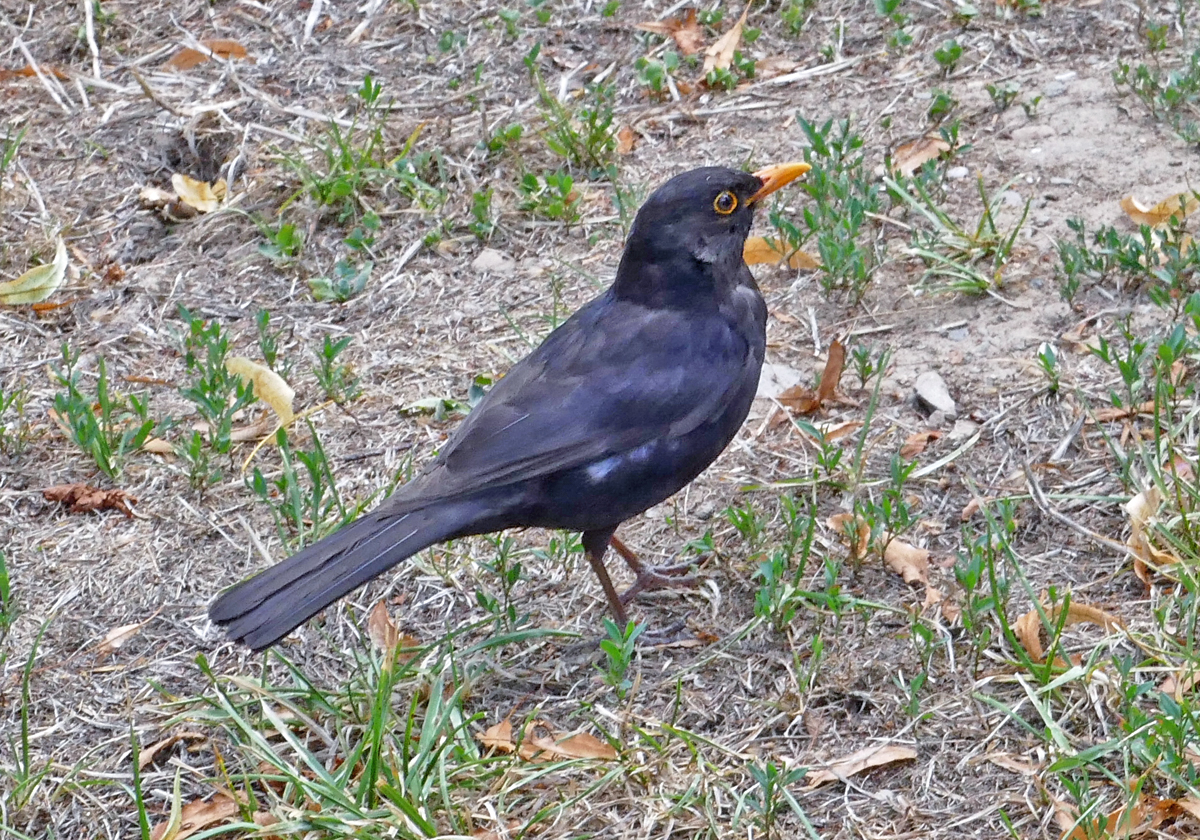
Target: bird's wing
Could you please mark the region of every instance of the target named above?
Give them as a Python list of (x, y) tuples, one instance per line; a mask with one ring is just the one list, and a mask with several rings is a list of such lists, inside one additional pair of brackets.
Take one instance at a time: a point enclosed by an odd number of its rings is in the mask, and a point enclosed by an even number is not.
[(490, 485), (519, 481), (586, 464), (660, 438), (681, 435), (714, 418), (757, 371), (759, 360), (747, 340), (722, 317), (636, 306), (605, 294), (579, 311), (503, 377), (464, 421), (426, 474), (411, 489), (424, 499), (467, 493)]

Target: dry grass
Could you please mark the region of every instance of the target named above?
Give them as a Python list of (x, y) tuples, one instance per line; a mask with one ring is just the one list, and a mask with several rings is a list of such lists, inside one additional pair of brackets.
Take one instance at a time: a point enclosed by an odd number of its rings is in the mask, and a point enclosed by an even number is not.
[[(616, 85), (617, 124), (637, 132), (633, 153), (616, 158), (621, 187), (642, 195), (670, 175), (699, 164), (763, 163), (799, 157), (805, 144), (794, 120), (854, 117), (869, 164), (925, 130), (933, 87), (954, 91), (964, 139), (974, 147), (960, 160), (994, 186), (1024, 174), (1014, 189), (1034, 202), (1030, 224), (1007, 270), (1003, 298), (933, 298), (920, 292), (920, 265), (893, 258), (876, 275), (863, 302), (823, 293), (809, 273), (760, 275), (771, 313), (769, 361), (807, 372), (834, 334), (853, 334), (896, 350), (871, 427), (866, 483), (886, 479), (889, 458), (909, 434), (928, 426), (910, 400), (914, 375), (938, 368), (981, 434), (949, 462), (906, 488), (922, 522), (911, 537), (932, 551), (932, 584), (960, 601), (952, 567), (958, 554), (983, 532), (959, 514), (974, 496), (1017, 500), (1013, 548), (1033, 593), (1052, 585), (1121, 614), (1134, 635), (1154, 634), (1152, 604), (1123, 557), (1082, 531), (1121, 540), (1127, 491), (1096, 426), (1070, 432), (1085, 403), (1104, 401), (1112, 373), (1088, 357), (1071, 357), (1062, 399), (1047, 396), (1032, 360), (1040, 342), (1056, 338), (1089, 312), (1135, 309), (1135, 329), (1150, 330), (1159, 312), (1128, 290), (1061, 302), (1052, 281), (1053, 241), (1083, 215), (1091, 224), (1115, 222), (1118, 197), (1134, 187), (1162, 191), (1195, 159), (1164, 127), (1119, 101), (1108, 78), (1134, 40), (1135, 12), (1110, 0), (1081, 8), (1048, 3), (1045, 18), (995, 10), (991, 4), (964, 30), (937, 4), (907, 4), (914, 44), (887, 45), (896, 28), (865, 2), (816, 3), (803, 33), (788, 36), (780, 10), (787, 3), (752, 9), (748, 23), (763, 30), (751, 53), (834, 70), (782, 83), (653, 99), (637, 81), (633, 62), (660, 42), (634, 26), (671, 5), (627, 3), (603, 18), (602, 3), (547, 2), (545, 25), (523, 1), (514, 37), (489, 3), (103, 3), (89, 25), (81, 3), (0, 9), (11, 43), (0, 66), (21, 68), (32, 58), (43, 72), (0, 80), (0, 133), (26, 131), (13, 164), (0, 179), (0, 280), (48, 259), (61, 229), (71, 248), (71, 274), (50, 309), (0, 308), (0, 389), (26, 383), (22, 452), (0, 452), (0, 545), (12, 577), (14, 618), (0, 669), (0, 828), (15, 837), (131, 837), (138, 831), (130, 731), (144, 747), (176, 731), (202, 733), (165, 749), (140, 774), (151, 823), (167, 819), (177, 777), (185, 803), (253, 770), (227, 732), (202, 719), (214, 689), (197, 664), (201, 653), (215, 674), (253, 676), (276, 688), (292, 679), (281, 662), (249, 656), (223, 641), (204, 615), (214, 593), (286, 553), (267, 510), (237, 473), (248, 444), (219, 459), (225, 478), (201, 494), (190, 486), (182, 461), (141, 453), (131, 456), (119, 486), (138, 499), (132, 520), (114, 512), (78, 515), (45, 501), (42, 488), (76, 481), (106, 482), (50, 417), (56, 386), (48, 371), (68, 342), (87, 371), (103, 356), (119, 391), (149, 390), (155, 416), (195, 420), (174, 387), (187, 376), (174, 334), (181, 305), (221, 324), (240, 354), (256, 356), (254, 313), (268, 309), (292, 365), (298, 409), (325, 401), (310, 368), (323, 338), (353, 337), (345, 358), (360, 378), (362, 397), (313, 414), (341, 492), (358, 501), (421, 464), (454, 427), (403, 408), (429, 396), (464, 399), (471, 378), (500, 372), (603, 286), (617, 264), (622, 236), (612, 183), (576, 169), (582, 219), (570, 226), (519, 211), (518, 178), (564, 166), (536, 132), (545, 123), (523, 59), (537, 41), (548, 89), (568, 96), (604, 72)], [(840, 568), (838, 608), (810, 600), (778, 631), (754, 615), (760, 554), (723, 513), (729, 505), (749, 506), (766, 523), (761, 553), (779, 543), (778, 489), (742, 489), (811, 474), (819, 448), (764, 401), (736, 443), (694, 486), (623, 528), (623, 538), (652, 560), (711, 534), (698, 591), (654, 595), (636, 605), (637, 618), (662, 626), (685, 614), (701, 645), (638, 651), (634, 686), (620, 701), (598, 672), (595, 652), (578, 651), (577, 636), (595, 637), (604, 600), (579, 554), (546, 547), (567, 537), (534, 531), (511, 534), (525, 573), (511, 595), (528, 628), (564, 633), (485, 644), (499, 632), (476, 601), (477, 591), (500, 596), (495, 543), (481, 538), (426, 552), (302, 628), (282, 648), (311, 682), (335, 694), (370, 670), (363, 618), (381, 598), (406, 632), (428, 647), (396, 692), (400, 727), (413, 697), (459, 688), (474, 733), (512, 713), (605, 734), (623, 749), (619, 762), (557, 768), (541, 779), (518, 760), (479, 765), (479, 786), (457, 779), (450, 788), (481, 837), (765, 837), (751, 766), (817, 767), (870, 745), (905, 745), (918, 757), (805, 791), (803, 781), (788, 787), (821, 837), (1061, 837), (1052, 801), (1067, 795), (1048, 763), (1066, 751), (1044, 732), (1060, 726), (1074, 750), (1112, 737), (1116, 702), (1093, 682), (1035, 692), (998, 630), (985, 645), (878, 561), (847, 562), (841, 538), (824, 520), (853, 503), (854, 494), (823, 483), (799, 486), (821, 516), (806, 584), (828, 594), (826, 559)], [(297, 195), (297, 156), (318, 168), (328, 119), (363, 128), (369, 118), (354, 92), (368, 74), (383, 84), (383, 152), (440, 152), (444, 205), (423, 210), (393, 184), (357, 192), (353, 212), (382, 220), (370, 252), (376, 266), (365, 292), (343, 303), (314, 302), (307, 283), (350, 254), (337, 211)], [(224, 210), (184, 221), (169, 221), (138, 198), (142, 186), (169, 188), (171, 174), (230, 179)], [(499, 225), (489, 244), (513, 258), (511, 273), (483, 273), (471, 267), (483, 244), (467, 231), (472, 194), (491, 187)], [(1027, 93), (1067, 80), (1065, 95), (1044, 97), (1037, 120), (994, 110), (984, 85), (1018, 79)], [(307, 238), (299, 260), (277, 266), (260, 254), (256, 217), (276, 225), (281, 208)], [(182, 73), (161, 66), (181, 46), (211, 37), (232, 38), (255, 60), (210, 61)], [(822, 420), (861, 420), (871, 392), (844, 379), (845, 400)], [(510, 151), (489, 157), (478, 145), (499, 125), (522, 123), (526, 135)], [(946, 37), (963, 41), (967, 56), (946, 79), (930, 54)], [(976, 427), (948, 434), (920, 459), (926, 465), (968, 442)], [(1052, 497), (1059, 519), (1031, 502), (1024, 464)], [(1133, 646), (1070, 627), (1080, 651)], [(901, 225), (881, 224), (880, 253), (895, 256), (906, 241)], [(952, 212), (974, 213), (969, 178), (945, 198)], [(115, 627), (146, 622), (131, 639), (107, 653), (101, 643)], [(805, 831), (788, 806), (779, 811), (778, 837)], [(316, 716), (314, 730), (352, 726), (332, 711)], [(1028, 594), (1014, 586), (1010, 620), (1030, 607)], [(274, 451), (256, 456), (265, 473), (279, 469)], [(333, 767), (337, 750), (312, 748)]]

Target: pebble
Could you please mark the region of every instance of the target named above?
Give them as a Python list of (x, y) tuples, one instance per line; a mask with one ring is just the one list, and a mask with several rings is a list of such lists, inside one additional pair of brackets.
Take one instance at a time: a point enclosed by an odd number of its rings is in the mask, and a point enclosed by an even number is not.
[(950, 168), (946, 172), (946, 178), (949, 180), (960, 180), (966, 178), (969, 173), (969, 169), (965, 166), (955, 166)]
[(914, 389), (918, 404), (925, 407), (932, 412), (940, 412), (948, 418), (957, 418), (957, 407), (942, 377), (934, 371), (925, 371), (918, 376), (914, 385)]
[(1044, 86), (1042, 90), (1042, 95), (1047, 98), (1063, 96), (1067, 91), (1066, 85), (1060, 81), (1052, 81)]
[(472, 267), (476, 272), (507, 274), (512, 273), (516, 267), (516, 261), (510, 256), (492, 248), (484, 248), (472, 262)]

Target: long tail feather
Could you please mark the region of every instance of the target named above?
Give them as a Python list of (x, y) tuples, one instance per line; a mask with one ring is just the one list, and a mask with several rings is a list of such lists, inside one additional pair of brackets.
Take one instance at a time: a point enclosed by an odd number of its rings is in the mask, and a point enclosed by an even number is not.
[(224, 591), (210, 607), (209, 614), (214, 622), (225, 626), (230, 637), (258, 651), (279, 641), (296, 627), (344, 595), (426, 547), (449, 538), (462, 531), (463, 511), (459, 504), (435, 504), (398, 514), (384, 510), (370, 513), (272, 567)]

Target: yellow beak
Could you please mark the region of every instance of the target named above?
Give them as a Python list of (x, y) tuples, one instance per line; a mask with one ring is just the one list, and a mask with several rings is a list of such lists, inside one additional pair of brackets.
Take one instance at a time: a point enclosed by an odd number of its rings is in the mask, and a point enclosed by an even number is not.
[(783, 187), (804, 174), (812, 168), (807, 163), (797, 162), (790, 162), (766, 167), (752, 173), (762, 181), (764, 185), (748, 200), (752, 204)]

